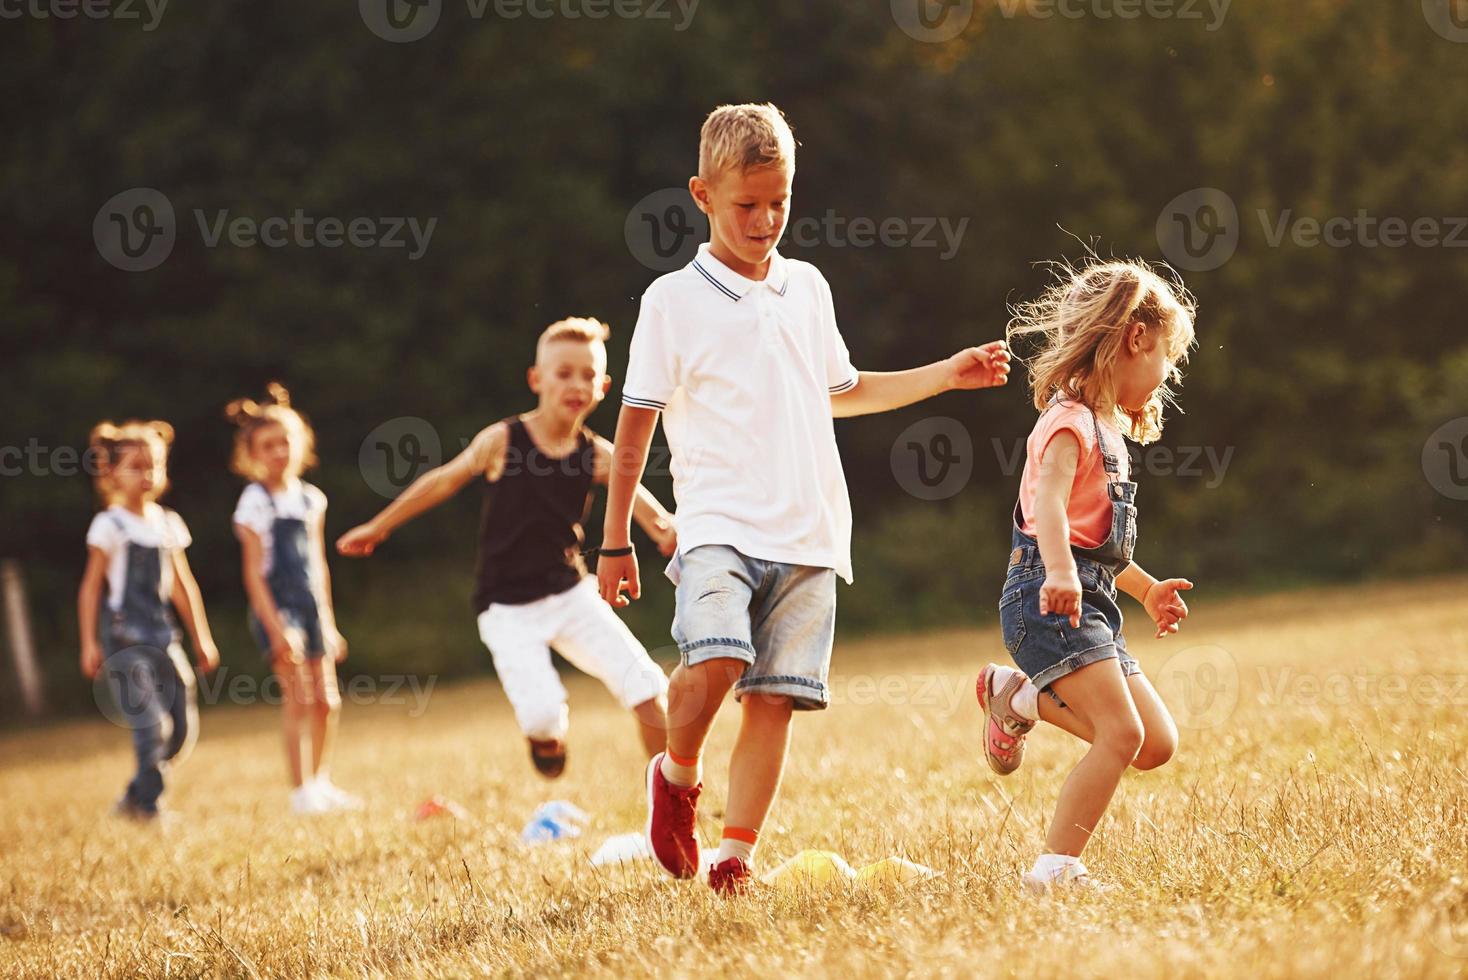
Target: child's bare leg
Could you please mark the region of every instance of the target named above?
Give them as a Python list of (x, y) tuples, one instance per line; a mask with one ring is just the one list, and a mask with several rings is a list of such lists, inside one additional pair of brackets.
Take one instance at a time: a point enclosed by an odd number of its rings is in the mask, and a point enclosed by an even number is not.
[(743, 715), (738, 739), (731, 755), (728, 797), (725, 820), (726, 826), (758, 832), (762, 828), (779, 787), (790, 741), (790, 727), (793, 705), (789, 697), (751, 693), (742, 698)]
[(309, 683), (304, 675), (304, 665), (282, 660), (273, 663), (273, 669), (281, 690), (283, 712), (282, 725), (289, 776), (293, 787), (302, 786), (305, 761), (303, 756), (302, 729), (308, 696), (305, 690)]
[(1053, 683), (1061, 698), (1092, 723), (1091, 747), (1064, 783), (1046, 841), (1047, 853), (1080, 856), (1111, 800), (1124, 770), (1134, 762), (1144, 741), (1144, 729), (1117, 660), (1112, 659), (1091, 664)]
[(745, 662), (732, 658), (717, 658), (692, 666), (677, 666), (669, 680), (667, 732), (666, 746), (672, 754), (684, 759), (697, 759), (701, 754), (704, 743), (725, 697), (746, 668)]
[(312, 748), (311, 769), (312, 776), (327, 776), (328, 772), (331, 748), (334, 742), (340, 711), (340, 697), (337, 682), (335, 663), (327, 655), (309, 661), (312, 698), (310, 709), (311, 744)]
[(665, 748), (667, 739), (667, 716), (666, 697), (659, 696), (640, 703), (633, 708), (633, 712), (638, 722), (641, 739), (649, 758), (661, 751)]
[[(1150, 770), (1160, 767), (1171, 759), (1177, 748), (1178, 736), (1175, 724), (1165, 705), (1145, 675), (1139, 673), (1126, 677), (1128, 689), (1144, 730), (1143, 744), (1131, 766), (1139, 770)], [(1069, 705), (1062, 707), (1046, 694), (1042, 692), (1036, 700), (1041, 719), (1089, 743), (1094, 741), (1094, 729), (1089, 719)]]

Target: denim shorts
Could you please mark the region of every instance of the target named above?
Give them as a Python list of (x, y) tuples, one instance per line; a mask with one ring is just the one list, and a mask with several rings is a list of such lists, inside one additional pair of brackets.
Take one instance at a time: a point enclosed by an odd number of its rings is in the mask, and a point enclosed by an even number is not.
[[(285, 606), (278, 606), (278, 613), (286, 630), (296, 629), (302, 634), (305, 646), (303, 653), (306, 660), (315, 660), (324, 657), (324, 645), (319, 613), (315, 608), (303, 610)], [(251, 611), (248, 618), (250, 630), (261, 652), (262, 657), (267, 661), (272, 660), (270, 639), (258, 617)]]
[(1123, 618), (1116, 599), (1115, 570), (1105, 564), (1078, 556), (1076, 560), (1082, 590), (1080, 627), (1071, 627), (1068, 616), (1039, 613), (1039, 599), (1046, 572), (1036, 545), (1024, 545), (1014, 549), (999, 604), (1000, 622), (1005, 646), (1013, 660), (1042, 692), (1056, 680), (1091, 664), (1116, 658), (1125, 677), (1140, 673), (1140, 665), (1128, 654), (1122, 630)]
[(828, 675), (834, 636), (836, 575), (834, 569), (781, 563), (750, 558), (728, 545), (702, 545), (675, 556), (666, 573), (676, 583), (676, 603), (672, 634), (686, 667), (721, 658), (739, 660), (748, 666), (734, 688), (736, 700), (753, 693), (787, 696), (797, 710), (822, 710), (829, 705)]

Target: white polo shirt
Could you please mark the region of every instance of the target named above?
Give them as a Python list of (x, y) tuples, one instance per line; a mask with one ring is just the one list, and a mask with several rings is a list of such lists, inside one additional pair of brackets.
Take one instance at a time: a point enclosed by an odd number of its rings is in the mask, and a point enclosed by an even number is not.
[(747, 280), (713, 257), (705, 243), (692, 263), (653, 282), (643, 297), (623, 393), (624, 405), (661, 410), (671, 453), (680, 551), (706, 544), (728, 544), (751, 558), (834, 569), (851, 583), (851, 508), (834, 432), (829, 396), (855, 387), (859, 379), (836, 323), (830, 287), (814, 265), (774, 254), (765, 281)]

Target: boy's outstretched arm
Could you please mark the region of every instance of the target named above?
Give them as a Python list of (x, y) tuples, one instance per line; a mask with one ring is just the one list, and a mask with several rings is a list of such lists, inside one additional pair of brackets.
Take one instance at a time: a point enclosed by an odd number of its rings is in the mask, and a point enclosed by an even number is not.
[(336, 541), (339, 554), (351, 557), (367, 557), (395, 530), (410, 520), (449, 499), (473, 478), (498, 465), (504, 456), (507, 445), (507, 427), (502, 423), (495, 423), (480, 432), (467, 448), (450, 461), (425, 473), (417, 479), (397, 498), (371, 520), (346, 532)]
[[(636, 495), (646, 463), (650, 444), (658, 419), (658, 410), (623, 405), (620, 411), (608, 482), (608, 495), (601, 549), (617, 549), (630, 547), (630, 524)], [(636, 553), (623, 556), (600, 555), (597, 564), (598, 584), (602, 598), (615, 607), (621, 607), (640, 597), (640, 581)], [(629, 597), (621, 595), (625, 588)]]
[[(663, 556), (671, 556), (676, 549), (676, 534), (673, 527), (672, 516), (649, 490), (639, 482), (636, 488), (632, 513), (632, 518), (654, 542)], [(614, 447), (612, 443), (599, 435), (594, 440), (596, 451), (596, 481), (606, 486), (611, 476)]]
[(924, 400), (947, 390), (993, 387), (1007, 384), (1010, 367), (1009, 353), (1004, 341), (995, 341), (979, 347), (968, 348), (943, 361), (901, 372), (860, 372), (858, 384), (850, 390), (831, 396), (833, 417), (847, 417), (885, 412)]

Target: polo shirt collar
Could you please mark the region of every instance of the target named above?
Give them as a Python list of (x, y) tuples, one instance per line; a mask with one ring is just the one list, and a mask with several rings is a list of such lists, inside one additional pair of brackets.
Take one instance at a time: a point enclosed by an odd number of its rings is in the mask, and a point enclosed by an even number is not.
[(788, 261), (777, 251), (773, 252), (767, 277), (763, 282), (748, 279), (732, 270), (711, 254), (709, 242), (699, 245), (698, 254), (691, 264), (692, 268), (708, 282), (711, 288), (716, 289), (731, 300), (737, 302), (751, 290), (764, 284), (783, 297), (786, 293), (789, 282), (789, 272)]

